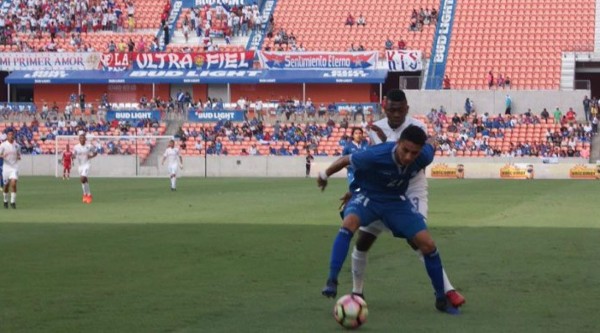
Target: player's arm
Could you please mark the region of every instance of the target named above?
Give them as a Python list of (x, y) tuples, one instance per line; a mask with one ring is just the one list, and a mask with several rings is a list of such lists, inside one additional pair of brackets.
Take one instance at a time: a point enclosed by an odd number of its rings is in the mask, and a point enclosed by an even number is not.
[(423, 147), (418, 157), (417, 158), (417, 162), (420, 168), (421, 169), (426, 167), (433, 162), (435, 151), (435, 147), (431, 144), (428, 141)]
[(338, 172), (344, 168), (350, 165), (350, 155), (340, 157), (340, 158), (335, 161), (324, 171), (319, 172), (319, 176), (317, 178), (318, 187), (323, 191), (327, 185), (327, 179), (332, 175)]
[(180, 169), (183, 169), (183, 160), (181, 155), (178, 155), (180, 163)]
[(19, 148), (18, 146), (17, 153), (17, 160), (21, 160), (20, 146)]
[(382, 143), (387, 141), (387, 136), (379, 126), (373, 124), (367, 127), (370, 130), (369, 135), (371, 143), (371, 145)]

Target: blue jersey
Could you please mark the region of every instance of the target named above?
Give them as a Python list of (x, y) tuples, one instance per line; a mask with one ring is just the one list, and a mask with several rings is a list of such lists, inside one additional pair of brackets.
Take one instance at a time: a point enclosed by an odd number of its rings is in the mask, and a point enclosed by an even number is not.
[(409, 184), (409, 180), (433, 161), (434, 153), (434, 149), (432, 145), (428, 144), (424, 145), (420, 153), (413, 163), (408, 166), (401, 166), (396, 160), (394, 154), (397, 145), (394, 141), (372, 146), (361, 152), (355, 153), (350, 156), (350, 162), (355, 171), (354, 173), (355, 179), (351, 185), (351, 189), (359, 189), (359, 192), (373, 200), (398, 200), (405, 195)]
[[(362, 151), (364, 151), (368, 146), (367, 142), (365, 141), (364, 141), (359, 144), (357, 144), (353, 141), (349, 141), (351, 142), (347, 142), (343, 149), (342, 156), (349, 155)], [(348, 184), (351, 185), (354, 179), (354, 169), (350, 165), (347, 169), (347, 176)]]

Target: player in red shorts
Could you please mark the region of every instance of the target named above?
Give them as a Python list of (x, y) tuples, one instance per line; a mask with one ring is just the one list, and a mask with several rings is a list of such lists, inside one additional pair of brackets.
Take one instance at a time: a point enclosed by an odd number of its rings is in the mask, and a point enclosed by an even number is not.
[(73, 154), (70, 150), (70, 148), (68, 144), (66, 146), (66, 150), (64, 151), (62, 155), (63, 167), (63, 179), (69, 179), (70, 177), (71, 168), (73, 156)]

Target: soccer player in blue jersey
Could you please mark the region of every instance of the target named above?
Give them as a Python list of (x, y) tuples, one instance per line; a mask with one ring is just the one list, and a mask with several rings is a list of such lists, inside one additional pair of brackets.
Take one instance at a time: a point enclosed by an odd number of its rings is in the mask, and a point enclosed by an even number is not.
[[(352, 154), (361, 151), (365, 150), (368, 146), (367, 142), (364, 138), (364, 134), (363, 129), (359, 127), (352, 128), (352, 140), (345, 145), (342, 154), (344, 156)], [(354, 171), (352, 166), (347, 166), (347, 174), (348, 184), (351, 184), (354, 179)]]
[(392, 232), (395, 237), (408, 239), (423, 253), (426, 269), (436, 294), (435, 306), (438, 310), (452, 314), (459, 314), (458, 309), (452, 306), (444, 293), (443, 270), (441, 259), (434, 242), (427, 229), (423, 216), (415, 210), (410, 201), (406, 196), (409, 180), (432, 162), (435, 150), (431, 144), (427, 143), (427, 133), (417, 126), (409, 126), (402, 133), (398, 141), (386, 143), (370, 147), (365, 151), (342, 157), (333, 163), (324, 171), (319, 174), (318, 185), (323, 191), (327, 185), (327, 178), (349, 165), (354, 168), (355, 176), (353, 187), (357, 189), (344, 209), (344, 218), (340, 229), (334, 241), (331, 255), (329, 276), (322, 294), (327, 297), (337, 296), (338, 275), (347, 256), (351, 239), (360, 226), (366, 226), (377, 220), (381, 220)]

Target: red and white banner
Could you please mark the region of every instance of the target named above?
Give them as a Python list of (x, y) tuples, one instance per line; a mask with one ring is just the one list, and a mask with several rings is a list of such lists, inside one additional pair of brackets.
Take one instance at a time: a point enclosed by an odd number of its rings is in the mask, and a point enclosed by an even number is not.
[(351, 69), (372, 70), (376, 69), (378, 58), (378, 52), (259, 52), (259, 56), (262, 68), (274, 70), (304, 70), (327, 69)]
[(248, 51), (246, 52), (229, 52), (223, 53), (219, 52), (201, 53), (116, 53), (103, 54), (101, 62), (103, 70), (118, 71), (125, 70), (130, 68), (138, 70), (178, 70), (182, 69), (205, 70), (228, 70), (253, 69), (253, 64), (254, 52)]
[(388, 65), (389, 71), (396, 72), (405, 72), (420, 71), (423, 69), (422, 60), (422, 51), (406, 50), (386, 50), (386, 58)]
[(0, 71), (33, 70), (90, 70), (97, 69), (101, 58), (101, 53), (93, 52), (86, 53), (80, 52), (50, 52), (28, 53), (6, 52), (0, 52)]

